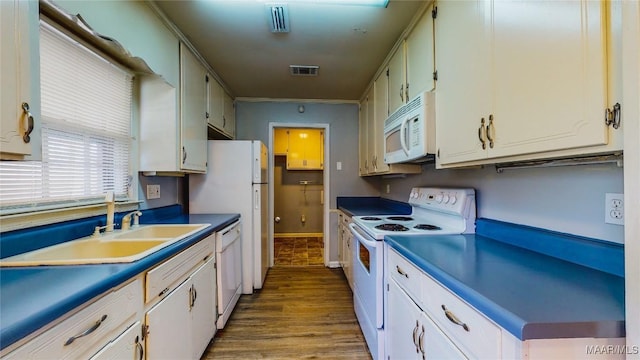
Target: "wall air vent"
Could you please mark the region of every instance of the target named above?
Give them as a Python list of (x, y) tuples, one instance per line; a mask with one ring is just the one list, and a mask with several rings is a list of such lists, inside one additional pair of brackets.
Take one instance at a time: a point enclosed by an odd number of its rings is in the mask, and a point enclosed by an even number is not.
[(267, 4), (266, 7), (268, 22), (272, 33), (287, 33), (290, 31), (289, 22), (288, 8), (286, 4)]
[(318, 74), (319, 66), (309, 65), (291, 65), (289, 66), (291, 75), (296, 76), (318, 76)]

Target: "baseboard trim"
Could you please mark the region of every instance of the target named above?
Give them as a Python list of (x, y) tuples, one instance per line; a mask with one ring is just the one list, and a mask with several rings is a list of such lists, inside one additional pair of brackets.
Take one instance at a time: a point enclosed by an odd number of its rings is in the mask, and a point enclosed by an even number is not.
[(274, 238), (277, 237), (291, 238), (310, 237), (323, 237), (323, 233), (274, 233)]
[(330, 261), (328, 265), (329, 268), (338, 268), (340, 267), (340, 263), (337, 261)]

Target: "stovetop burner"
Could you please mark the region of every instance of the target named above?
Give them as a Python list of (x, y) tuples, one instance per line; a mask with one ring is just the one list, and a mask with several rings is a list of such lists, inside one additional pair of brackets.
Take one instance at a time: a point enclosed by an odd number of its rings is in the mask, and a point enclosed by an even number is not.
[(386, 218), (392, 221), (412, 221), (413, 219), (412, 217), (404, 216), (390, 216)]
[(410, 229), (400, 224), (388, 223), (385, 224), (383, 224), (375, 226), (375, 228), (380, 230), (387, 231), (407, 231)]
[(367, 216), (360, 218), (365, 221), (379, 221), (383, 220), (379, 217), (370, 216)]
[(439, 230), (443, 229), (441, 227), (429, 224), (419, 224), (413, 227), (416, 229), (421, 230)]

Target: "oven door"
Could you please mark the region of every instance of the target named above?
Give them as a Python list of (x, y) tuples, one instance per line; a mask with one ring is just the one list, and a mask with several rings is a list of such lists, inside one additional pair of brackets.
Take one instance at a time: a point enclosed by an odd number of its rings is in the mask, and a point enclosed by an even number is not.
[(383, 242), (373, 239), (367, 235), (356, 225), (352, 223), (349, 226), (354, 237), (353, 250), (353, 268), (354, 296), (358, 299), (368, 321), (378, 329), (383, 328)]

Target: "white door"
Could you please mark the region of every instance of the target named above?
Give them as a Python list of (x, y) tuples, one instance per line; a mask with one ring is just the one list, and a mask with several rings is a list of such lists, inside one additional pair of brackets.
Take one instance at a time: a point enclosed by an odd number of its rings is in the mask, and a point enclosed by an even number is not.
[(170, 293), (150, 310), (146, 313), (146, 324), (149, 328), (149, 333), (146, 339), (146, 359), (165, 359), (169, 360), (178, 359), (187, 359), (192, 357), (191, 336), (191, 320), (189, 312), (191, 282), (185, 281), (180, 286)]
[(606, 42), (606, 2), (589, 0), (575, 1), (549, 1), (516, 2), (512, 1), (493, 1), (493, 35), (494, 101), (492, 135), (495, 139), (495, 146), (489, 150), (489, 157), (494, 157), (605, 144), (608, 140), (608, 130), (604, 122), (604, 113), (607, 103)]
[(394, 280), (390, 280), (388, 289), (387, 322), (385, 326), (385, 330), (387, 345), (387, 355), (389, 360), (412, 359), (422, 359), (422, 353), (419, 346), (420, 341), (424, 342), (424, 329), (420, 322), (422, 312), (397, 284)]
[[(437, 164), (445, 164), (486, 158), (488, 150), (484, 149), (480, 137), (487, 138), (482, 133), (486, 127), (491, 109), (492, 88), (491, 81), (491, 61), (487, 38), (488, 33), (484, 14), (488, 12), (489, 3), (484, 1), (444, 1), (438, 3), (438, 15), (435, 21), (436, 67), (438, 78), (436, 85), (436, 126), (437, 130), (436, 143), (438, 150)], [(485, 121), (481, 129), (482, 117)], [(489, 146), (485, 143), (485, 148)]]
[(216, 331), (215, 320), (215, 287), (216, 279), (214, 258), (210, 258), (207, 262), (200, 267), (190, 278), (192, 284), (191, 307), (192, 333), (192, 359), (199, 359), (213, 337)]

